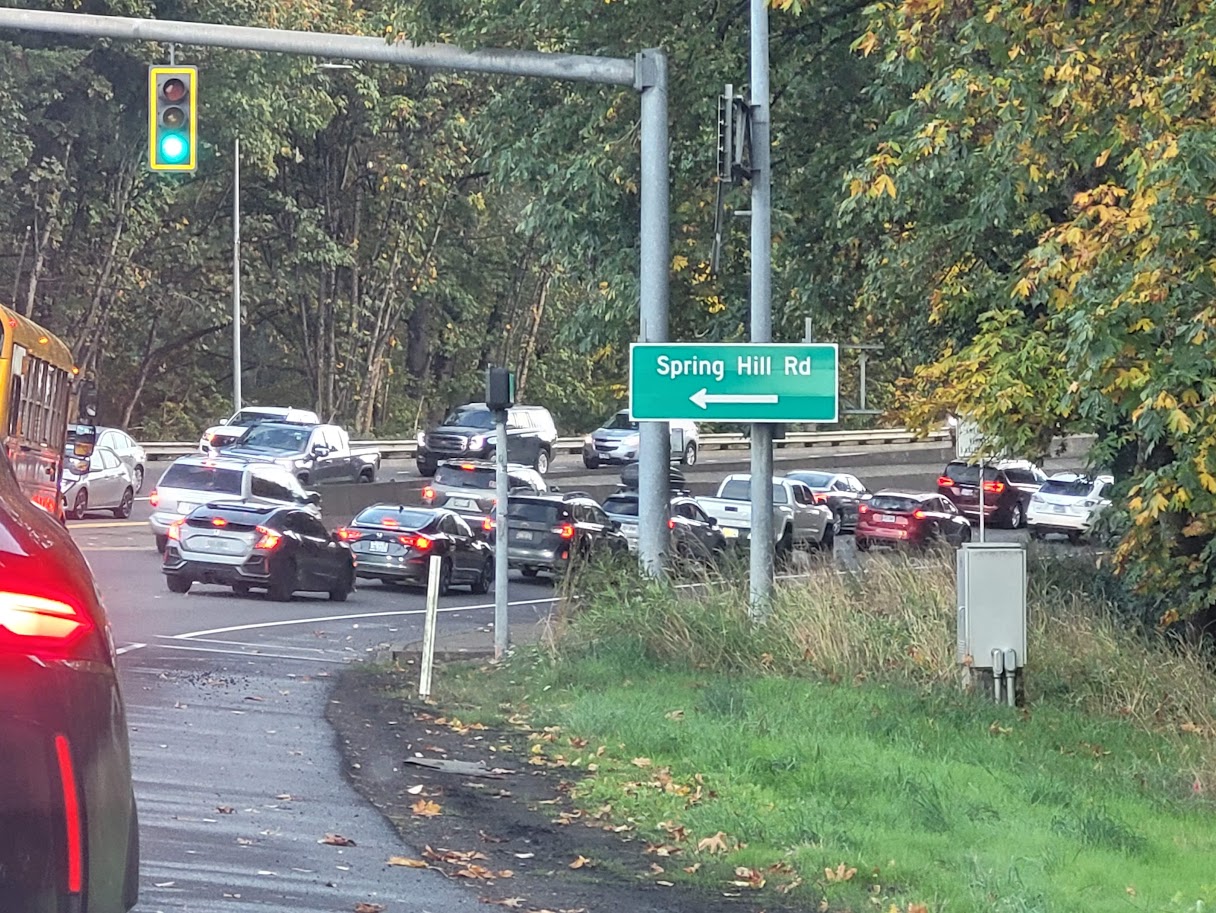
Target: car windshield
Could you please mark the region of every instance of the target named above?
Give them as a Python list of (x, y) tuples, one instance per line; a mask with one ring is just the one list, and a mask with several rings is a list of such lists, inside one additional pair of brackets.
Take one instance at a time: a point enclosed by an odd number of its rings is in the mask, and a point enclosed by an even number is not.
[(451, 487), (469, 488), (486, 490), (493, 489), (496, 484), (496, 470), (487, 467), (440, 466), (436, 472), (434, 479), (435, 484)]
[[(722, 499), (743, 501), (750, 500), (750, 479), (733, 479), (726, 482), (717, 496)], [(787, 504), (788, 500), (784, 487), (778, 484), (774, 484), (772, 490), (772, 496), (774, 504)]]
[(1089, 494), (1093, 486), (1092, 482), (1084, 479), (1072, 480), (1048, 479), (1040, 489), (1040, 494), (1079, 497), (1083, 497)]
[(443, 425), (448, 426), (466, 427), (480, 429), (492, 429), (494, 426), (492, 414), (483, 407), (473, 407), (465, 406), (453, 410), (444, 420)]
[(869, 500), (870, 511), (911, 512), (920, 506), (919, 500), (907, 496), (887, 495), (876, 495)]
[(569, 513), (563, 504), (532, 501), (510, 501), (508, 505), (508, 518), (516, 520), (521, 520), (527, 522), (554, 523), (561, 519), (568, 518)]
[(307, 427), (296, 428), (273, 425), (265, 425), (252, 428), (242, 440), (241, 446), (260, 449), (295, 453), (303, 450), (311, 433), (311, 429)]
[(227, 494), (241, 494), (242, 488), (241, 484), (242, 474), (240, 470), (201, 465), (175, 464), (169, 468), (157, 487), (195, 490)]
[(603, 507), (604, 511), (610, 514), (626, 516), (638, 516), (639, 508), (639, 502), (637, 498), (615, 497), (610, 497), (603, 502)]
[[(945, 474), (948, 478), (957, 483), (974, 485), (978, 484), (980, 466), (975, 464), (952, 463), (947, 466)], [(997, 478), (997, 468), (987, 465), (984, 469), (984, 480), (994, 482)]]
[(353, 524), (375, 526), (385, 526), (415, 531), (422, 529), (430, 523), (435, 515), (428, 511), (392, 506), (394, 507), (373, 506), (362, 511), (354, 519)]
[(614, 415), (603, 427), (609, 430), (624, 430), (637, 431), (639, 426), (638, 422), (630, 419), (627, 412), (622, 411)]
[(828, 473), (808, 471), (798, 471), (800, 472), (788, 473), (789, 477), (800, 481), (813, 488), (828, 488), (832, 481), (833, 476)]

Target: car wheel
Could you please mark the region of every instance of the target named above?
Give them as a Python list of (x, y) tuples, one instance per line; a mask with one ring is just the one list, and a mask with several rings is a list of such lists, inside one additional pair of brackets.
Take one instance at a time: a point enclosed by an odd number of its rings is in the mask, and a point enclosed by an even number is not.
[(1030, 537), (1035, 540), (1044, 540), (1044, 532), (1040, 529), (1031, 526), (1029, 533)]
[(437, 463), (433, 462), (419, 460), (415, 463), (419, 473), (422, 477), (430, 477), (434, 476), (437, 470)]
[(234, 594), (238, 596), (244, 597), (249, 595), (251, 591), (250, 585), (246, 583), (237, 583), (232, 586)]
[(360, 472), (358, 480), (359, 483), (370, 483), (374, 482), (374, 470), (368, 466)]
[(818, 549), (825, 552), (832, 552), (834, 547), (836, 532), (835, 524), (830, 524), (825, 527), (823, 536), (817, 545)]
[(133, 487), (135, 492), (137, 493), (141, 492), (144, 480), (144, 468), (141, 466), (136, 466), (133, 471), (132, 476)]
[(535, 567), (525, 567), (521, 569), (521, 571), (523, 577), (531, 579), (537, 577), (539, 573), (539, 569)]
[(71, 518), (77, 520), (83, 519), (88, 508), (88, 495), (86, 490), (81, 490), (76, 494), (70, 514)]
[(304, 472), (297, 474), (297, 479), (302, 486), (307, 486), (309, 483), (309, 474)]
[(166, 535), (157, 534), (155, 537), (156, 546), (158, 551), (163, 554), (166, 549), (168, 539)]
[(1076, 545), (1080, 544), (1082, 538), (1080, 533), (1075, 531), (1067, 533), (1068, 540), (1072, 545)]
[(600, 462), (597, 457), (584, 455), (583, 460), (585, 468), (594, 470), (599, 468)]
[(542, 475), (546, 474), (549, 468), (550, 456), (547, 450), (542, 448), (538, 452), (535, 463), (536, 470)]
[(134, 493), (133, 488), (129, 487), (124, 490), (122, 498), (118, 507), (114, 508), (112, 512), (114, 517), (120, 519), (127, 519), (131, 515), (134, 498)]
[(495, 577), (495, 564), (493, 556), (488, 556), (484, 562), (480, 573), (476, 579), (470, 584), (470, 590), (473, 594), (482, 595), (487, 594), (494, 583)]
[(450, 591), (452, 583), (452, 566), (450, 560), (446, 558), (441, 561), (438, 583), (438, 594), (440, 597), (447, 596)]
[(960, 543), (969, 543), (972, 539), (972, 531), (969, 525), (963, 528), (960, 535)]
[(354, 589), (354, 573), (352, 568), (348, 570), (336, 587), (329, 591), (329, 600), (337, 602), (345, 602), (350, 594)]
[(776, 557), (780, 559), (789, 557), (793, 550), (793, 536), (792, 529), (787, 527), (782, 536), (776, 545)]
[(271, 580), (268, 590), (268, 595), (271, 600), (279, 602), (287, 602), (291, 600), (296, 588), (297, 574), (295, 563), (290, 560), (281, 565), (277, 573), (272, 574)]
[(691, 442), (687, 444), (682, 457), (682, 463), (687, 466), (692, 466), (696, 465), (698, 454), (696, 442)]
[(188, 578), (177, 575), (166, 575), (166, 583), (170, 592), (177, 594), (185, 594), (191, 589), (192, 581)]
[(855, 541), (856, 547), (859, 551), (868, 551), (872, 547), (869, 539), (857, 537)]
[(1019, 529), (1025, 524), (1025, 515), (1024, 510), (1020, 501), (1014, 503), (1014, 506), (1010, 509), (1009, 516), (1009, 529)]
[(833, 512), (831, 526), (834, 535), (839, 535), (843, 528), (843, 513), (838, 509), (834, 509)]

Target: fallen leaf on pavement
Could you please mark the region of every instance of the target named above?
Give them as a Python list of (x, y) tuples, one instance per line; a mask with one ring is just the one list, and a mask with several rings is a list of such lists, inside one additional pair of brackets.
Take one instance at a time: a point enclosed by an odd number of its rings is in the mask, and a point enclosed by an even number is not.
[(572, 869), (579, 869), (593, 864), (591, 860), (579, 854), (576, 859), (570, 863), (568, 867)]
[(291, 794), (284, 793), (276, 796), (275, 799), (283, 801), (291, 801), (293, 798)]
[(481, 898), (482, 902), (493, 905), (499, 905), (510, 908), (521, 908), (525, 902), (525, 898), (519, 897), (511, 897), (499, 900), (495, 900), (487, 898)]
[(437, 816), (442, 814), (441, 808), (437, 803), (425, 799), (421, 799), (411, 805), (411, 809), (414, 814), (418, 816), (427, 817)]
[(728, 852), (729, 848), (726, 843), (727, 834), (719, 830), (715, 835), (701, 839), (697, 845), (698, 851), (705, 851), (716, 854)]
[(221, 814), (234, 814), (234, 808), (227, 806), (218, 806), (216, 809), (217, 812)]
[(387, 908), (381, 904), (364, 902), (357, 902), (354, 907), (355, 913), (382, 913)]
[(409, 787), (406, 791), (408, 794), (415, 795), (422, 793), (425, 787), (421, 784), (420, 784)]
[(355, 841), (351, 839), (335, 833), (328, 833), (318, 842), (325, 844), (344, 847), (351, 846), (356, 846)]
[(399, 856), (392, 856), (387, 860), (387, 864), (391, 866), (397, 866), (413, 868), (428, 868), (429, 864), (422, 860)]

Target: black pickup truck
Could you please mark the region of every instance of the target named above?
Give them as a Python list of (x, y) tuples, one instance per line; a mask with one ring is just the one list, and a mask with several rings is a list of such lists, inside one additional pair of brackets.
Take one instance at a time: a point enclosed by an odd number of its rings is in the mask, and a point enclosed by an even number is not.
[(370, 448), (352, 451), (347, 433), (337, 425), (266, 422), (251, 427), (229, 447), (225, 448), (223, 455), (251, 460), (273, 462), (289, 470), (305, 485), (339, 482), (373, 482), (381, 462), (381, 452)]

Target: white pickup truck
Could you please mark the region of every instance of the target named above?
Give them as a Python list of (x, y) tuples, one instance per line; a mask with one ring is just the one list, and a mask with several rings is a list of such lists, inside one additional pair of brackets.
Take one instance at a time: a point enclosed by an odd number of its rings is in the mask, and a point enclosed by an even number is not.
[[(782, 477), (774, 477), (772, 484), (774, 540), (779, 553), (787, 553), (797, 547), (831, 548), (834, 541), (833, 516), (829, 507), (816, 502), (813, 491), (804, 483)], [(696, 499), (702, 508), (717, 521), (728, 543), (746, 544), (750, 537), (752, 523), (750, 486), (752, 478), (747, 474), (731, 474), (723, 480), (715, 497)]]

